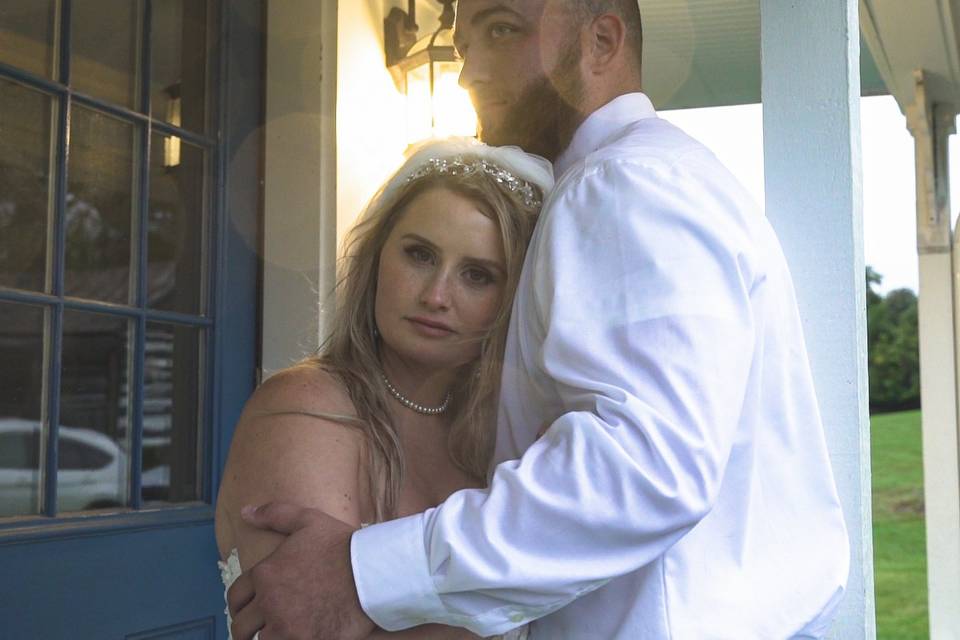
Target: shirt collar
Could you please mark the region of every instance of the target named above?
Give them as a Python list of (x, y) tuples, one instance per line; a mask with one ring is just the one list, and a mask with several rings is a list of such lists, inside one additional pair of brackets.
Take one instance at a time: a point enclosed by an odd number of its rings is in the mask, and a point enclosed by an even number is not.
[(612, 137), (628, 125), (641, 119), (656, 117), (656, 112), (650, 100), (645, 94), (637, 92), (620, 95), (590, 114), (577, 129), (569, 145), (558, 158), (555, 164), (555, 175), (559, 178), (571, 167), (581, 162), (589, 155), (607, 144)]

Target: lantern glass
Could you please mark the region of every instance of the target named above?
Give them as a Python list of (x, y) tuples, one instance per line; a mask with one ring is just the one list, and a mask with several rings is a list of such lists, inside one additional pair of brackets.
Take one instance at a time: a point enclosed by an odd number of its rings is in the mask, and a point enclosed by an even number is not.
[(430, 72), (430, 64), (426, 63), (405, 71), (407, 136), (408, 144), (413, 144), (431, 137), (433, 129)]
[(406, 131), (408, 144), (415, 144), (431, 137), (462, 136), (473, 137), (477, 131), (477, 119), (467, 91), (459, 87), (459, 75), (462, 68), (462, 60), (457, 55), (452, 40), (452, 29), (441, 29), (417, 41), (401, 61), (394, 66), (392, 71), (406, 97)]
[(462, 61), (434, 61), (434, 89), (432, 99), (433, 123), (433, 136), (475, 136), (477, 132), (477, 117), (469, 96), (468, 92), (458, 85)]
[[(168, 136), (164, 138), (164, 166), (170, 168), (180, 165), (180, 138), (175, 136)], [(166, 121), (178, 127), (181, 127), (182, 103), (181, 98), (178, 94), (177, 96), (168, 96), (167, 100), (166, 117)]]

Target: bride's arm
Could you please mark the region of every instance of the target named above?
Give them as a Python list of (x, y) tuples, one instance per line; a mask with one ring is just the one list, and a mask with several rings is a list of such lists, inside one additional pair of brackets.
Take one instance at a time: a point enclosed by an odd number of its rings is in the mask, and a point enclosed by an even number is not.
[(287, 502), (323, 511), (355, 527), (359, 527), (362, 516), (368, 512), (368, 492), (361, 476), (362, 436), (357, 430), (334, 421), (317, 417), (323, 415), (354, 415), (354, 410), (346, 393), (330, 375), (315, 368), (301, 366), (277, 374), (258, 388), (245, 407), (234, 436), (218, 500), (216, 529), (218, 546), (224, 556), (233, 548), (237, 548), (242, 568), (246, 570), (271, 553), (283, 539), (282, 535), (253, 528), (242, 521), (240, 511), (244, 505), (257, 505), (273, 501)]
[[(276, 374), (258, 388), (245, 407), (235, 432), (217, 504), (216, 523), (217, 544), (225, 558), (233, 547), (237, 549), (242, 569), (248, 569), (271, 553), (285, 536), (249, 526), (240, 518), (240, 510), (246, 505), (257, 505), (273, 501), (286, 502), (321, 510), (356, 528), (372, 510), (361, 459), (363, 438), (356, 430), (337, 422), (319, 417), (323, 415), (354, 415), (354, 408), (345, 392), (328, 373), (302, 366)], [(479, 637), (464, 629), (439, 625), (426, 625), (399, 632), (375, 631), (369, 640), (474, 640)]]

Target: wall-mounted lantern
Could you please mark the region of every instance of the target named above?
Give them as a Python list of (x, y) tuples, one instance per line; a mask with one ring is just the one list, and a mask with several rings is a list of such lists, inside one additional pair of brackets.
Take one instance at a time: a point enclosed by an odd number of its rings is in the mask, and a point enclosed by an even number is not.
[(454, 7), (455, 0), (437, 0), (443, 6), (437, 30), (419, 40), (416, 20), (416, 0), (408, 0), (408, 12), (394, 7), (384, 21), (384, 36), (386, 61), (399, 91), (406, 97), (407, 143), (412, 144), (433, 136), (475, 136), (477, 128), (476, 115), (467, 92), (457, 85), (462, 63), (453, 45)]
[[(167, 99), (165, 121), (179, 128), (182, 124), (182, 100), (180, 90), (180, 84), (178, 83), (165, 88)], [(163, 166), (168, 169), (172, 169), (180, 166), (181, 156), (181, 139), (176, 136), (166, 136), (164, 139), (164, 155)]]

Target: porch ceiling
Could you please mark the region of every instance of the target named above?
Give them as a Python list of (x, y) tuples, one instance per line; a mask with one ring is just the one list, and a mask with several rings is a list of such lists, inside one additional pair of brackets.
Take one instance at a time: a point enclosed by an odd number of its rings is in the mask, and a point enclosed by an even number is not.
[(960, 56), (958, 52), (958, 32), (960, 28), (960, 0), (860, 0), (861, 28), (864, 37), (877, 62), (879, 73), (904, 113), (915, 101), (913, 71), (921, 68), (927, 72), (926, 89), (930, 102), (951, 104), (960, 109)]
[[(730, 105), (760, 102), (761, 74), (759, 0), (640, 0), (644, 18), (645, 50), (644, 82), (648, 93), (658, 107), (667, 109)], [(868, 48), (862, 41), (861, 72), (861, 90), (863, 95), (880, 95), (889, 93)], [(911, 5), (921, 0), (889, 0), (887, 4)]]

